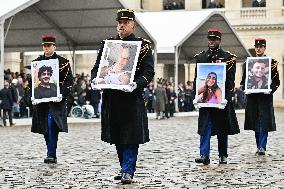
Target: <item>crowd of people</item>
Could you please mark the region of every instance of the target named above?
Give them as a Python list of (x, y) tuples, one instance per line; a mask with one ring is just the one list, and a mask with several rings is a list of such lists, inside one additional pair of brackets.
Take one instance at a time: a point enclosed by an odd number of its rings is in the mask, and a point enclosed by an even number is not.
[[(144, 92), (145, 105), (148, 113), (156, 113), (156, 119), (163, 119), (173, 117), (175, 112), (188, 112), (196, 110), (193, 103), (195, 93), (193, 91), (193, 82), (188, 81), (185, 83), (180, 82), (178, 85), (178, 93), (176, 93), (174, 89), (175, 87), (173, 82), (170, 82), (166, 79), (159, 78), (157, 84), (157, 88), (154, 87), (154, 82), (150, 82)], [(1, 108), (3, 111), (3, 115), (1, 115), (3, 120), (3, 125), (6, 126), (6, 114), (8, 114), (10, 125), (14, 126), (13, 119), (32, 117), (33, 109), (31, 98), (31, 75), (25, 73), (11, 72), (8, 68), (5, 72), (5, 86), (11, 94), (11, 100), (9, 99), (8, 107), (3, 108), (3, 102)], [(72, 95), (67, 97), (67, 108), (68, 116), (71, 116), (70, 112), (73, 106), (77, 105), (81, 106), (86, 105), (92, 105), (94, 112), (94, 118), (99, 118), (101, 109), (100, 107), (101, 103), (101, 90), (93, 89), (91, 88), (90, 79), (90, 75), (82, 73), (80, 74), (76, 74), (74, 78), (74, 86), (72, 90)], [(245, 105), (245, 94), (241, 88), (236, 88), (233, 100), (236, 109), (242, 109)], [(0, 98), (2, 101), (6, 101), (7, 95), (0, 93)], [(163, 88), (165, 92), (159, 90)]]

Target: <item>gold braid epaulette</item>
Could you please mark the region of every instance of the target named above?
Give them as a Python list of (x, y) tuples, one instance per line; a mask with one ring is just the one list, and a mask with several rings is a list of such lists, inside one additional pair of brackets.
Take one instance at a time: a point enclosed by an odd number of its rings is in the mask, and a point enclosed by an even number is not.
[(66, 73), (62, 82), (59, 82), (63, 85), (70, 70), (70, 63), (66, 58), (66, 61), (63, 65), (62, 63), (60, 67), (59, 68), (59, 72), (61, 72), (65, 71), (66, 67), (67, 68)]
[(235, 65), (237, 56), (234, 54), (233, 54), (228, 51), (226, 51), (230, 56), (229, 55), (230, 58), (227, 62), (226, 60), (226, 64), (230, 67), (226, 70), (229, 70)]
[(145, 42), (144, 45), (142, 41), (142, 45), (140, 50), (140, 54), (142, 54), (142, 56), (140, 60), (142, 60), (147, 54), (150, 49), (151, 51), (151, 44), (150, 46), (151, 42), (151, 41), (148, 40), (140, 37), (138, 38)]
[(278, 74), (278, 70), (277, 65), (278, 67), (278, 61), (277, 61), (273, 59), (272, 58), (271, 69), (273, 71), (276, 69), (275, 75), (271, 77), (273, 78), (271, 79), (274, 79)]
[(196, 58), (196, 57), (206, 51), (202, 51), (194, 55), (194, 58)]
[(70, 65), (68, 64), (70, 64), (68, 60), (66, 60), (68, 61), (64, 63), (66, 64), (60, 64), (63, 65), (59, 67), (59, 72), (62, 72), (65, 68), (66, 67)]
[(277, 69), (278, 63), (278, 61), (274, 60), (273, 59), (271, 66), (271, 70)]

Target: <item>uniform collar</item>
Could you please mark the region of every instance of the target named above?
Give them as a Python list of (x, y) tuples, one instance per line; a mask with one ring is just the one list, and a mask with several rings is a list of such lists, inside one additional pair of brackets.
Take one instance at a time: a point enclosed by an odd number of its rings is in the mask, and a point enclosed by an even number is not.
[(55, 51), (52, 56), (47, 57), (47, 55), (46, 57), (44, 53), (43, 57), (46, 59), (52, 59), (56, 58), (57, 55)]
[(135, 38), (135, 35), (133, 33), (128, 36), (122, 39), (119, 37), (119, 36), (118, 34), (116, 39), (125, 40), (125, 41)]

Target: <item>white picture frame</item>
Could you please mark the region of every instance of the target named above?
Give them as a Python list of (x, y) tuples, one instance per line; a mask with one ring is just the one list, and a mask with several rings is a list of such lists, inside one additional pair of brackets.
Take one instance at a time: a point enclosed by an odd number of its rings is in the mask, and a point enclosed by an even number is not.
[[(194, 104), (196, 108), (208, 107), (215, 108), (224, 109), (226, 105), (225, 92), (226, 70), (226, 64), (224, 63), (198, 63), (197, 66), (196, 90), (195, 101), (194, 99)], [(211, 93), (212, 95), (209, 94)]]
[(271, 64), (272, 58), (270, 57), (247, 57), (246, 64), (246, 72), (245, 87), (245, 91), (244, 89), (245, 94), (258, 93), (264, 93), (269, 94), (271, 91), (270, 87), (271, 81)]
[(33, 105), (45, 102), (58, 102), (62, 100), (62, 96), (60, 92), (59, 81), (59, 63), (58, 59), (48, 59), (50, 60), (33, 61), (31, 64), (32, 86), (32, 95), (31, 99)]
[(102, 54), (98, 71), (96, 79), (97, 83), (92, 87), (99, 89), (116, 89), (120, 90), (125, 89), (131, 89), (131, 86), (129, 84), (133, 82), (139, 55), (141, 47), (142, 41), (133, 41), (111, 40), (105, 40), (105, 42)]

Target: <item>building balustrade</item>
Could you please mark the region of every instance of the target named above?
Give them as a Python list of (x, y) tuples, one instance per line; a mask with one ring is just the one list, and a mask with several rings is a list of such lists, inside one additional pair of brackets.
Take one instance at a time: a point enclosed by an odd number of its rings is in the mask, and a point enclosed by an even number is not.
[(249, 8), (242, 8), (240, 11), (240, 17), (243, 18), (250, 18), (252, 17), (257, 18), (261, 18), (266, 17), (266, 7), (251, 7)]

